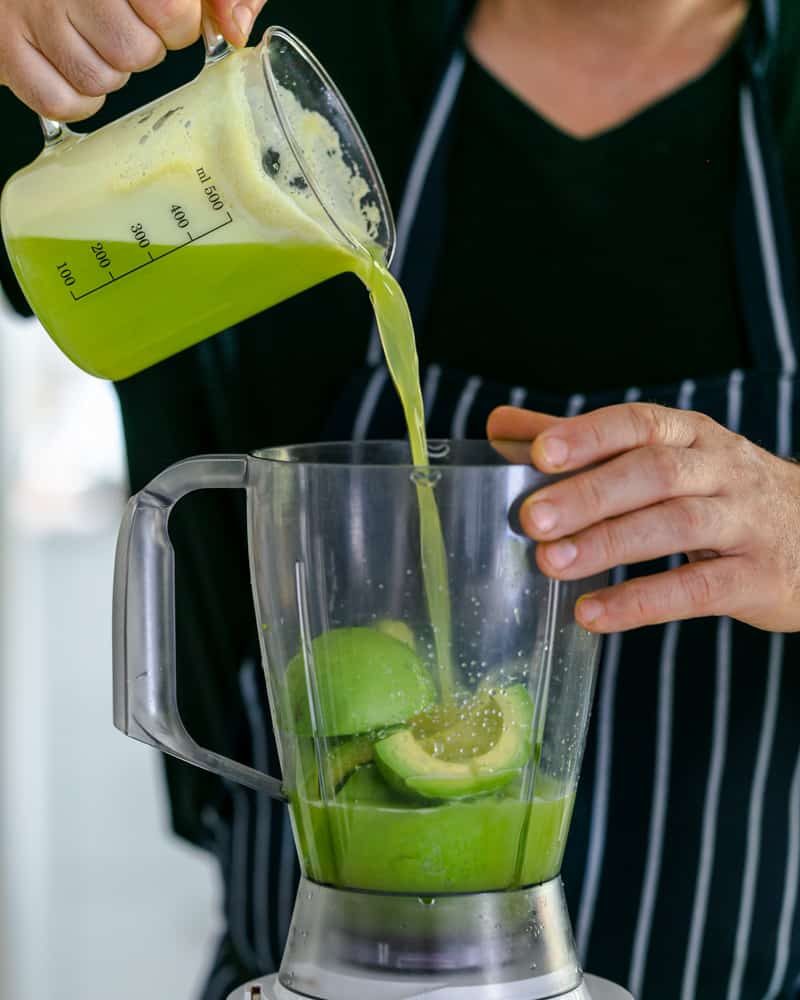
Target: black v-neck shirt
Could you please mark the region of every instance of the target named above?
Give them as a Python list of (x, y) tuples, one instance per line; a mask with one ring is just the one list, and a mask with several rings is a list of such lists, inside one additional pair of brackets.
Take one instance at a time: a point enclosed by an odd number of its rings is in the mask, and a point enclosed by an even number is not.
[(738, 163), (738, 44), (734, 46), (702, 76), (618, 126), (589, 139), (577, 139), (560, 130), (506, 88), (473, 58), (469, 56), (457, 108), (447, 174), (447, 204), (442, 253), (435, 277), (428, 321), (420, 336), (423, 358), (507, 382), (510, 370), (518, 384), (559, 392), (588, 391), (721, 373), (750, 363), (738, 298), (733, 241), (733, 209)]

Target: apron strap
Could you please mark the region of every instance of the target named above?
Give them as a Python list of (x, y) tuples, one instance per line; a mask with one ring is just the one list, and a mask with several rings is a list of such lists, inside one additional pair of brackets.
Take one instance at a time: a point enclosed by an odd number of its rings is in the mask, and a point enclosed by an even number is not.
[(756, 366), (795, 375), (800, 351), (800, 331), (794, 241), (787, 210), (779, 145), (774, 128), (770, 87), (779, 27), (779, 0), (764, 0), (748, 19), (743, 38), (744, 77), (739, 96), (740, 129), (741, 133), (739, 179), (735, 210), (735, 240), (740, 301)]

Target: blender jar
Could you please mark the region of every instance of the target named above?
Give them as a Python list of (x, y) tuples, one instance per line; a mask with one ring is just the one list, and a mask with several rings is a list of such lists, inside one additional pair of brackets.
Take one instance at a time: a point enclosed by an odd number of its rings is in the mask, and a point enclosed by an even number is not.
[[(533, 467), (510, 464), (486, 442), (432, 443), (429, 469), (411, 468), (406, 445), (396, 442), (313, 445), (269, 450), (249, 457), (195, 459), (174, 468), (134, 499), (120, 543), (116, 604), (118, 723), (175, 752), (174, 737), (164, 738), (165, 712), (154, 710), (154, 686), (174, 671), (170, 590), (142, 591), (164, 577), (147, 570), (151, 559), (172, 559), (163, 537), (170, 505), (188, 488), (233, 484), (247, 489), (251, 578), (273, 720), (303, 873), (317, 883), (340, 888), (421, 895), (509, 890), (546, 882), (560, 872), (591, 704), (598, 639), (574, 623), (574, 601), (600, 581), (558, 582), (543, 576), (534, 562), (534, 546), (514, 521), (519, 501), (546, 481)], [(433, 629), (420, 559), (419, 490), (433, 491), (441, 520), (450, 600), (448, 648), (455, 673), (453, 693), (445, 697)], [(177, 747), (177, 753), (212, 769), (222, 762), (201, 757)], [(224, 772), (263, 787), (262, 780), (225, 764)], [(142, 642), (156, 626), (164, 644), (155, 649)], [(143, 522), (158, 518), (159, 547)]]

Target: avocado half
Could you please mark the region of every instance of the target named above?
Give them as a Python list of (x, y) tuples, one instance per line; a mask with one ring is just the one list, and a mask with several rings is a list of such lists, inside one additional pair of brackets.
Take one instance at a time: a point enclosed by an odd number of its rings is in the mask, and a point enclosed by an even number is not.
[(533, 717), (533, 704), (525, 685), (515, 685), (505, 690), (494, 692), (491, 697), (502, 716), (502, 725), (498, 739), (488, 751), (458, 762), (451, 762), (436, 756), (427, 749), (410, 728), (405, 728), (377, 742), (374, 747), (375, 761), (385, 780), (403, 794), (438, 800), (468, 798), (494, 791), (509, 783), (518, 775), (531, 758), (531, 729)]
[(299, 652), (287, 666), (286, 682), (296, 731), (299, 736), (338, 737), (375, 732), (404, 723), (411, 717), (429, 707), (436, 700), (436, 689), (431, 675), (414, 650), (405, 641), (372, 628), (358, 627), (330, 630), (311, 642), (317, 697), (316, 725), (312, 726), (304, 654)]
[(368, 764), (359, 768), (350, 776), (337, 795), (336, 802), (359, 805), (380, 806), (407, 808), (407, 800), (397, 794), (382, 778), (375, 764)]

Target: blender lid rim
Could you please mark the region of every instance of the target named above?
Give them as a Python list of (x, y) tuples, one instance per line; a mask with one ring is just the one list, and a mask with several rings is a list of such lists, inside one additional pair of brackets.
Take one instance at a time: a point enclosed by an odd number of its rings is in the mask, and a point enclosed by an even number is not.
[[(383, 469), (412, 471), (416, 469), (434, 468), (445, 475), (450, 471), (469, 469), (491, 469), (526, 468), (543, 480), (555, 478), (537, 470), (525, 456), (529, 455), (530, 442), (500, 442), (519, 452), (519, 461), (505, 459), (488, 439), (429, 439), (428, 449), (431, 466), (417, 466), (410, 459), (407, 440), (398, 439), (371, 439), (364, 441), (341, 440), (303, 443), (249, 450), (248, 454), (252, 459), (273, 464), (312, 467)], [(407, 461), (371, 461), (363, 459), (364, 452), (372, 452), (390, 448), (409, 456)], [(466, 452), (465, 460), (449, 464), (439, 464), (440, 460), (451, 457), (454, 444), (459, 452)], [(303, 454), (310, 452), (324, 457), (303, 459)], [(353, 461), (344, 457), (347, 452), (360, 457)], [(483, 460), (472, 452), (483, 452)], [(339, 453), (341, 458), (325, 457)]]

